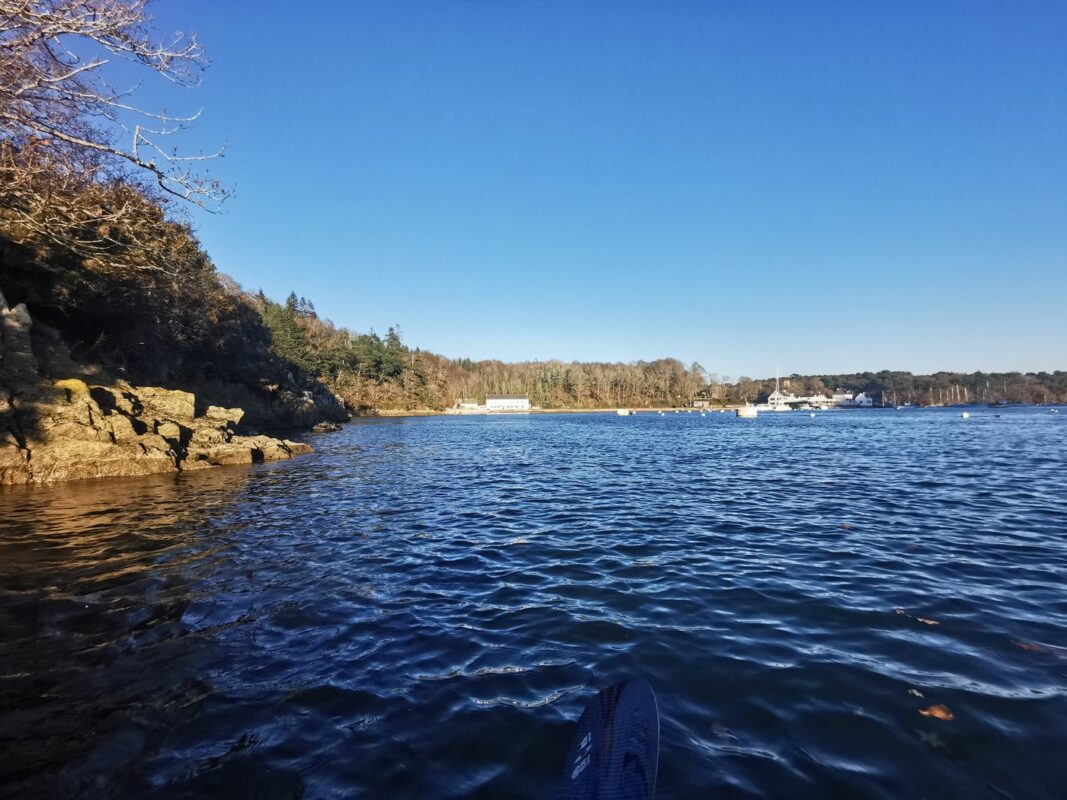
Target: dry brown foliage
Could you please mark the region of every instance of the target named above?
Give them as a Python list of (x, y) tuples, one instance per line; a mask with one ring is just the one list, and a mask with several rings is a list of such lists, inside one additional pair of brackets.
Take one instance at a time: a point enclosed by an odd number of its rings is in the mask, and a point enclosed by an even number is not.
[(937, 704), (921, 710), (919, 713), (925, 716), (934, 718), (945, 721), (950, 721), (954, 719), (954, 713), (946, 706), (941, 704)]
[(0, 0), (0, 226), (15, 242), (53, 245), (102, 263), (150, 269), (166, 269), (165, 248), (155, 241), (164, 223), (163, 200), (175, 197), (206, 208), (215, 208), (228, 194), (217, 182), (199, 173), (200, 163), (219, 154), (181, 155), (166, 143), (189, 125), (199, 116), (179, 117), (138, 107), (134, 90), (115, 87), (108, 79), (108, 65), (117, 60), (131, 61), (149, 73), (183, 86), (196, 86), (204, 63), (203, 50), (194, 37), (177, 36), (167, 43), (152, 40), (145, 0)]

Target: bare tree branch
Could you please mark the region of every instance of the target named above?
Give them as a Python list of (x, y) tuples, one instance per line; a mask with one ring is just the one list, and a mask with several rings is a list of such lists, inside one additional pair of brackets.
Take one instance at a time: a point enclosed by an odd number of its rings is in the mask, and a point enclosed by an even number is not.
[[(155, 41), (149, 29), (148, 0), (0, 0), (0, 215), (11, 225), (87, 257), (121, 259), (137, 248), (151, 262), (146, 246), (151, 239), (144, 225), (150, 217), (165, 225), (164, 216), (146, 213), (147, 204), (165, 205), (168, 196), (214, 212), (230, 193), (215, 180), (197, 171), (197, 165), (223, 155), (219, 152), (183, 154), (163, 142), (198, 120), (200, 112), (185, 117), (143, 108), (136, 103), (134, 89), (116, 89), (107, 78), (109, 64), (114, 57), (135, 63), (151, 73), (182, 86), (198, 86), (206, 61), (197, 37), (178, 34), (168, 41)], [(113, 232), (128, 227), (125, 235), (98, 234), (102, 226)]]

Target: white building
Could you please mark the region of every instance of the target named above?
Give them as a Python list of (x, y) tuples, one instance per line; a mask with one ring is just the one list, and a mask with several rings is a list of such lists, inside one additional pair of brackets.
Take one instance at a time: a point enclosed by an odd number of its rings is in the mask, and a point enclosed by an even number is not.
[(486, 411), (493, 412), (526, 412), (530, 411), (530, 403), (527, 395), (515, 395), (509, 394), (507, 395), (486, 395), (486, 401), (485, 405)]
[(826, 409), (833, 405), (832, 398), (826, 396), (821, 394), (814, 394), (808, 397), (802, 398), (808, 406), (814, 409)]
[(792, 404), (799, 403), (801, 399), (790, 393), (788, 394), (781, 392), (778, 388), (768, 396), (767, 404), (771, 410), (778, 411), (783, 411), (790, 410)]
[(839, 389), (833, 394), (832, 401), (835, 406), (842, 407), (873, 407), (873, 398), (862, 392), (856, 395)]

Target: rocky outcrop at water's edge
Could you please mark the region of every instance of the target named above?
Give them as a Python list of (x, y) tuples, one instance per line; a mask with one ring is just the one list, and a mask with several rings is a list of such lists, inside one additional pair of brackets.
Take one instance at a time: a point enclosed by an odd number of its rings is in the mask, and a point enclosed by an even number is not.
[(22, 484), (111, 476), (131, 476), (204, 469), (216, 466), (287, 458), (313, 450), (309, 445), (263, 435), (240, 435), (237, 431), (245, 412), (240, 408), (209, 406), (198, 411), (196, 395), (185, 391), (132, 385), (111, 379), (100, 368), (74, 363), (57, 332), (34, 322), (23, 303), (11, 309), (0, 295), (0, 484)]

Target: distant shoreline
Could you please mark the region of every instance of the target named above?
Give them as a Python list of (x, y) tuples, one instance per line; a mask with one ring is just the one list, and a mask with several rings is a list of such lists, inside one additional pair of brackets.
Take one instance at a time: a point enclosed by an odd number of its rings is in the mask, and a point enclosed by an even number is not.
[[(464, 417), (519, 416), (565, 414), (614, 414), (623, 407), (597, 408), (557, 408), (549, 409), (539, 408), (528, 411), (443, 410), (429, 409), (395, 410), (378, 410), (373, 413), (352, 415), (351, 420), (385, 418), (447, 416)], [(711, 408), (675, 407), (627, 407), (633, 414), (649, 414), (668, 413), (709, 414), (735, 412), (743, 404), (729, 404), (724, 406)], [(888, 411), (901, 410), (896, 407), (888, 405), (865, 407), (833, 407), (817, 409), (795, 409), (785, 412), (760, 409), (761, 414), (773, 415), (796, 412), (803, 414), (813, 412), (821, 414), (831, 412), (876, 411)], [(1010, 404), (995, 406), (983, 402), (948, 406), (909, 406), (907, 410), (932, 410), (987, 408), (1004, 408), (1022, 406), (1042, 407), (1047, 404)]]
[(741, 406), (735, 403), (726, 406), (711, 408), (674, 407), (611, 407), (589, 408), (538, 408), (527, 411), (501, 411), (467, 410), (460, 411), (449, 409), (444, 410), (424, 409), (402, 410), (380, 410), (372, 414), (354, 416), (353, 419), (380, 417), (433, 416), (508, 416), (591, 413), (614, 414), (621, 408), (626, 408), (635, 413), (715, 413), (732, 411)]

